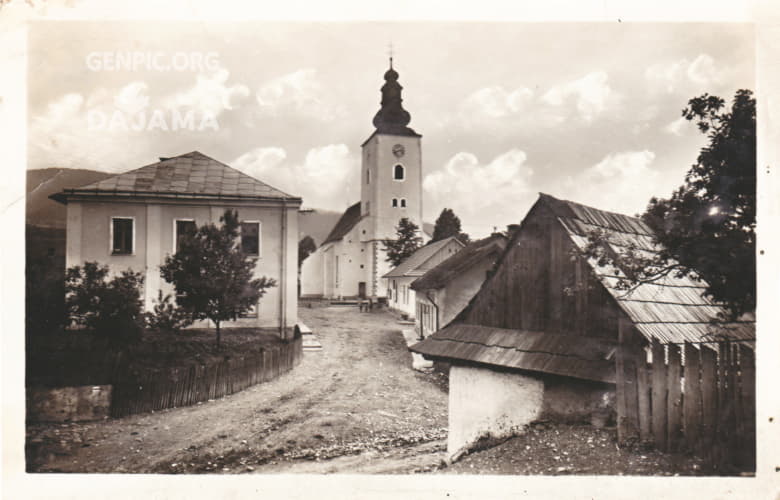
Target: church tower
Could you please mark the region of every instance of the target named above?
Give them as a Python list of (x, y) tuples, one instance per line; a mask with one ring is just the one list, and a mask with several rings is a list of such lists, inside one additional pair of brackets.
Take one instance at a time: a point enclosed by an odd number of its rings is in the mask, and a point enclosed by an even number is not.
[(395, 228), (401, 218), (407, 217), (422, 230), (422, 181), (421, 136), (408, 126), (411, 119), (410, 114), (402, 106), (402, 87), (398, 81), (399, 75), (393, 68), (393, 61), (391, 56), (390, 67), (384, 75), (385, 82), (381, 89), (381, 107), (373, 118), (374, 132), (362, 145), (361, 184), (361, 215), (366, 222), (361, 240), (365, 242), (393, 239), (396, 235)]

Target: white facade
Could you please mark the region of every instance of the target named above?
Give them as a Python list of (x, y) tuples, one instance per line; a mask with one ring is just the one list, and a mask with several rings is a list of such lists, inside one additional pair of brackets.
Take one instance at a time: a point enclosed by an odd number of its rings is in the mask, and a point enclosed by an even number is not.
[(416, 328), (425, 338), (440, 328), (444, 327), (449, 323), (467, 306), (469, 302), (479, 290), (485, 280), (487, 273), (494, 265), (494, 259), (487, 259), (459, 274), (441, 288), (417, 291), (415, 308)]
[[(67, 201), (66, 266), (70, 267), (92, 261), (108, 265), (111, 273), (117, 274), (126, 269), (142, 272), (144, 276), (143, 297), (145, 309), (152, 310), (160, 289), (165, 294), (173, 292), (173, 286), (161, 278), (159, 268), (167, 256), (174, 253), (176, 220), (194, 221), (197, 226), (211, 222), (219, 224), (219, 219), (227, 209), (237, 210), (241, 221), (259, 223), (259, 251), (254, 275), (273, 278), (278, 284), (266, 291), (252, 317), (242, 318), (225, 326), (292, 327), (297, 321), (297, 301), (296, 294), (297, 266), (298, 204), (283, 205), (277, 202), (233, 202), (229, 205), (213, 201), (164, 201), (152, 199), (140, 199), (116, 201), (81, 199), (76, 198)], [(132, 247), (130, 253), (118, 254), (112, 251), (112, 222), (114, 218), (132, 219)]]
[(498, 372), (487, 368), (453, 365), (449, 371), (449, 403), (447, 452), (450, 457), (468, 449), (483, 437), (498, 439), (509, 437), (521, 433), (526, 425), (534, 421), (543, 413), (544, 382), (538, 378), (515, 373)]

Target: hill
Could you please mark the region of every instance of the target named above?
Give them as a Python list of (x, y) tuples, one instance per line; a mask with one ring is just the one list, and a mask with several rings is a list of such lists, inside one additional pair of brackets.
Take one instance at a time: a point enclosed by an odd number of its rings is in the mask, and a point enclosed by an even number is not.
[(26, 188), (27, 193), (26, 208), (26, 223), (40, 227), (65, 228), (66, 212), (62, 205), (47, 197), (66, 188), (74, 188), (86, 185), (109, 177), (114, 174), (83, 169), (48, 168), (46, 169), (28, 170)]

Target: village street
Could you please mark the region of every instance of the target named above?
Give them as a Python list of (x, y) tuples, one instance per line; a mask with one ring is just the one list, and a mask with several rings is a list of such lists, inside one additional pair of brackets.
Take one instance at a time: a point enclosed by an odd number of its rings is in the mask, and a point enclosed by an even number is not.
[(442, 375), (419, 373), (411, 369), (411, 357), (401, 334), (401, 326), (389, 312), (359, 313), (356, 307), (299, 308), (301, 319), (315, 332), (324, 349), (305, 352), (300, 366), (276, 380), (258, 385), (225, 398), (192, 406), (94, 423), (28, 426), (29, 439), (40, 449), (51, 450), (32, 464), (35, 471), (90, 472), (152, 472), (156, 473), (339, 472), (405, 473), (432, 469), (444, 458), (447, 418), (447, 394), (440, 386)]

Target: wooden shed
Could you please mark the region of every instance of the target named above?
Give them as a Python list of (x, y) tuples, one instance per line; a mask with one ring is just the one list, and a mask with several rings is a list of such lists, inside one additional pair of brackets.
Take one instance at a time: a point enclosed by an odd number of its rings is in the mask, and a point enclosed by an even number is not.
[(622, 274), (612, 266), (602, 267), (582, 255), (589, 231), (597, 229), (605, 233), (611, 251), (620, 252), (629, 247), (642, 252), (657, 252), (651, 229), (638, 218), (612, 213), (541, 194), (511, 238), (496, 267), (466, 308), (449, 324), (410, 349), (432, 360), (450, 363), (449, 453), (455, 454), (484, 435), (499, 437), (512, 434), (536, 418), (581, 419), (617, 408), (625, 414), (627, 405), (640, 400), (635, 389), (631, 401), (615, 384), (624, 380), (623, 352), (635, 353), (634, 365), (644, 370), (653, 341), (658, 346), (708, 342), (729, 339), (748, 343), (755, 338), (754, 321), (719, 323), (718, 316), (722, 309), (702, 295), (707, 283), (686, 277), (670, 275), (654, 283), (643, 284), (628, 292), (615, 287)]

